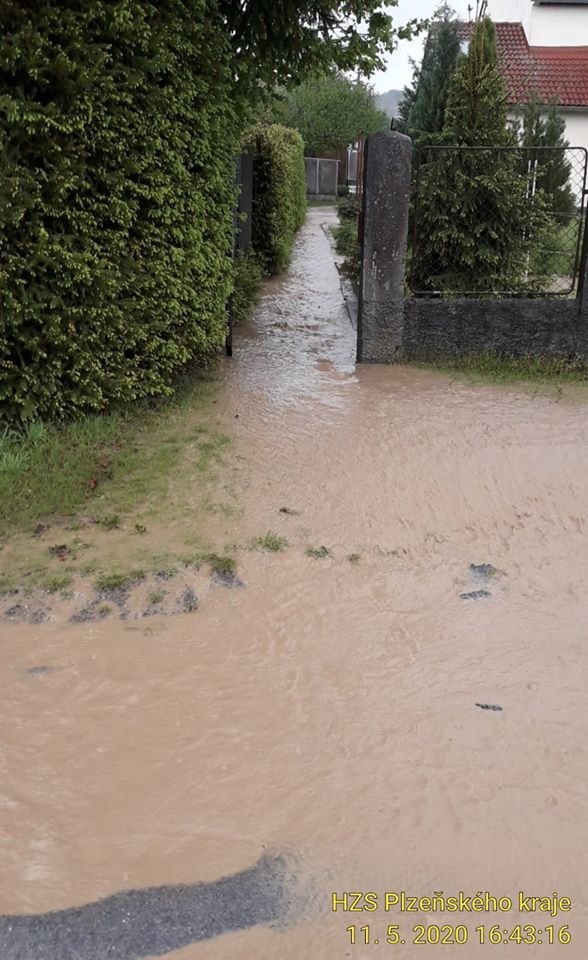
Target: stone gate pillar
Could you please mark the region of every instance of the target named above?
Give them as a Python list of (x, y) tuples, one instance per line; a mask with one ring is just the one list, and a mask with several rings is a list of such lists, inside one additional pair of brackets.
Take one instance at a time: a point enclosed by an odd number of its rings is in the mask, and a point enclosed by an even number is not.
[(404, 289), (411, 179), (412, 140), (394, 130), (368, 136), (364, 164), (364, 206), (362, 256), (362, 273), (359, 292), (357, 362), (378, 363), (397, 362), (401, 357), (404, 321)]

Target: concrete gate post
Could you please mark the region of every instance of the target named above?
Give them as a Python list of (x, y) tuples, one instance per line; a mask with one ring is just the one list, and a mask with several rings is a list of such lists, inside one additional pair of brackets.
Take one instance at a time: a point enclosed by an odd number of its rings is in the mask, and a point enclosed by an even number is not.
[(367, 137), (364, 165), (364, 206), (362, 256), (361, 260), (362, 272), (359, 295), (357, 361), (370, 363), (389, 363), (398, 361), (401, 357), (404, 321), (404, 289), (411, 179), (412, 140), (396, 131), (387, 131)]

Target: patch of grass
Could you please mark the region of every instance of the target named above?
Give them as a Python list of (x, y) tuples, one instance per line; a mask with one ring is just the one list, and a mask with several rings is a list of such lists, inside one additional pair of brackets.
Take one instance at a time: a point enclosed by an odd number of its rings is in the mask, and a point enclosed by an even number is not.
[(142, 570), (133, 570), (125, 573), (119, 572), (103, 573), (98, 576), (95, 582), (96, 590), (103, 591), (122, 589), (127, 588), (145, 578), (145, 572)]
[(101, 604), (97, 609), (98, 614), (102, 617), (107, 615), (111, 613), (112, 607), (108, 604)]
[(235, 574), (236, 570), (236, 563), (235, 559), (227, 555), (219, 555), (214, 553), (210, 553), (204, 558), (209, 565), (212, 572), (216, 574), (223, 575)]
[(329, 558), (333, 556), (332, 552), (325, 546), (321, 545), (320, 547), (309, 547), (306, 551), (306, 555), (312, 558), (316, 559), (320, 559)]
[(252, 542), (252, 548), (256, 550), (271, 552), (280, 552), (286, 549), (288, 545), (288, 540), (284, 537), (271, 531), (269, 531), (262, 536), (255, 538)]
[(154, 606), (162, 602), (165, 596), (165, 593), (160, 591), (155, 591), (149, 594), (149, 603)]
[[(188, 431), (194, 434), (194, 423), (189, 424), (187, 415), (207, 412), (217, 390), (214, 371), (191, 370), (176, 386), (175, 396), (167, 399), (153, 399), (101, 415), (86, 416), (65, 424), (32, 424), (22, 431), (0, 427), (0, 534), (28, 529), (39, 521), (54, 517), (77, 522), (76, 512), (85, 508), (98, 496), (105, 500), (112, 516), (134, 510), (142, 500), (160, 494), (163, 501), (178, 461), (185, 456)], [(207, 424), (197, 439), (189, 440), (195, 446), (196, 464), (190, 463), (202, 474), (213, 460), (218, 459), (229, 440)]]
[(108, 530), (119, 529), (121, 524), (121, 517), (117, 514), (112, 514), (104, 517), (100, 520), (101, 526)]
[(588, 360), (583, 357), (568, 359), (539, 358), (530, 356), (520, 357), (500, 356), (489, 353), (483, 353), (460, 358), (439, 358), (429, 363), (419, 362), (413, 365), (429, 368), (433, 367), (444, 372), (453, 373), (475, 381), (506, 382), (517, 382), (526, 381), (541, 384), (588, 383)]
[(255, 253), (251, 250), (244, 254), (240, 252), (235, 259), (234, 268), (234, 274), (233, 291), (230, 303), (231, 313), (234, 323), (238, 324), (247, 320), (251, 314), (258, 300), (263, 278), (263, 269)]
[(358, 553), (352, 553), (347, 556), (347, 558), (348, 562), (352, 564), (356, 564), (360, 561), (361, 557), (362, 556)]
[(71, 575), (67, 573), (54, 573), (46, 576), (41, 582), (41, 588), (48, 593), (54, 593), (64, 591), (70, 586), (72, 579)]
[(16, 579), (13, 575), (2, 573), (0, 576), (0, 596), (8, 595), (18, 588)]
[(134, 528), (135, 532), (140, 535), (143, 535), (147, 533), (147, 529), (146, 526), (140, 523), (135, 523)]

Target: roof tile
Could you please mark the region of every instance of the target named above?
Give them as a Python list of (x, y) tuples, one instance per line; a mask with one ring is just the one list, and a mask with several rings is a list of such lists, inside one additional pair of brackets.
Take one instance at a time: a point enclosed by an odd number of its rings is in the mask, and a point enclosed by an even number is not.
[[(562, 107), (578, 107), (588, 109), (588, 46), (566, 47), (533, 47), (529, 46), (522, 23), (498, 22), (496, 26), (497, 46), (507, 87), (508, 102), (513, 105), (527, 102), (534, 95), (544, 104), (556, 99)], [(473, 24), (464, 24), (459, 25), (462, 37), (466, 38), (471, 35)]]

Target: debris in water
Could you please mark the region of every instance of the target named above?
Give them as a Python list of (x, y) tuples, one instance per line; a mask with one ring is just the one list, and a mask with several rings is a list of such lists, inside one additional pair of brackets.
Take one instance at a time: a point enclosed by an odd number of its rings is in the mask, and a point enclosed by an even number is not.
[(460, 596), (461, 599), (466, 600), (470, 599), (475, 600), (491, 596), (491, 592), (482, 589), (478, 590), (469, 592), (461, 593)]
[(475, 705), (481, 709), (485, 710), (498, 711), (502, 711), (503, 709), (502, 707), (496, 704), (488, 704), (476, 703)]
[(470, 571), (474, 576), (486, 579), (496, 576), (498, 571), (491, 563), (472, 564), (470, 566)]

